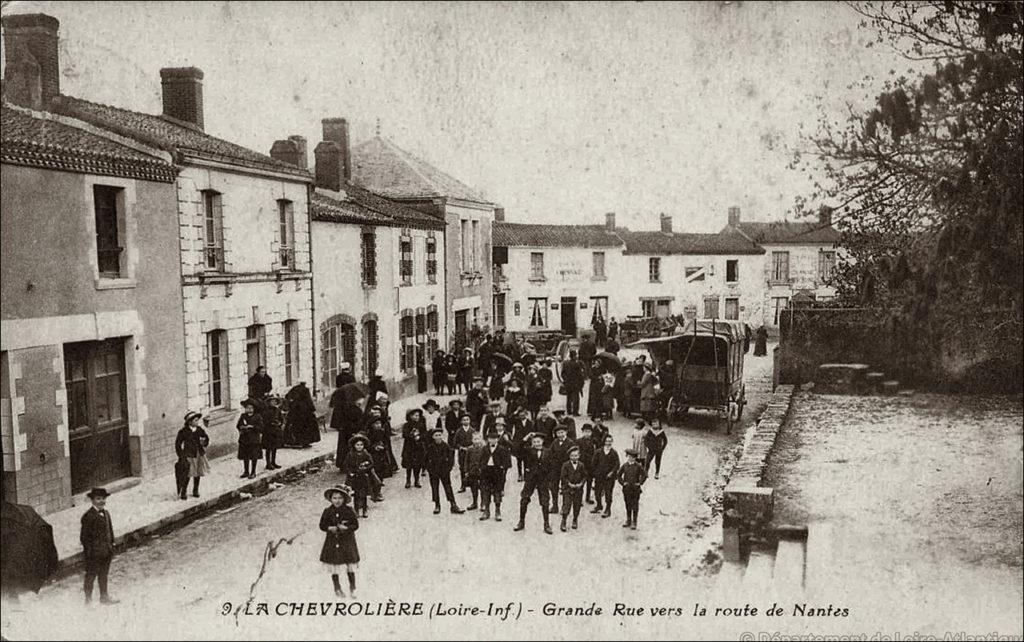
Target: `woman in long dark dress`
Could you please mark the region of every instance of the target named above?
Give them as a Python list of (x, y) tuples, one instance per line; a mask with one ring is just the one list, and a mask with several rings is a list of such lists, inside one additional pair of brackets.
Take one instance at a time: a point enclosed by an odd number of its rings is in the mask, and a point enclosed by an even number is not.
[(303, 448), (309, 447), (313, 443), (319, 442), (321, 438), (315, 407), (310, 391), (304, 382), (300, 382), (289, 390), (285, 397), (287, 405), (287, 411), (285, 437), (285, 445)]
[(603, 389), (604, 385), (603, 372), (597, 363), (598, 362), (594, 362), (589, 383), (587, 412), (590, 417), (605, 416)]
[(766, 356), (767, 352), (767, 345), (768, 333), (764, 325), (760, 325), (755, 332), (755, 345), (754, 356)]
[(358, 519), (355, 512), (349, 504), (351, 500), (351, 490), (342, 486), (335, 486), (324, 491), (324, 498), (331, 502), (321, 515), (319, 527), (325, 534), (325, 540), (319, 558), (331, 574), (335, 592), (338, 597), (344, 597), (340, 581), (340, 573), (343, 567), (348, 577), (350, 593), (350, 597), (355, 597), (356, 582), (355, 575), (360, 558), (354, 533), (358, 528)]
[(368, 425), (369, 450), (374, 462), (374, 469), (381, 480), (393, 476), (393, 458), (390, 448), (390, 436), (385, 429), (381, 418), (373, 418)]
[(432, 380), (436, 395), (442, 395), (446, 384), (446, 362), (444, 350), (437, 350), (432, 360)]

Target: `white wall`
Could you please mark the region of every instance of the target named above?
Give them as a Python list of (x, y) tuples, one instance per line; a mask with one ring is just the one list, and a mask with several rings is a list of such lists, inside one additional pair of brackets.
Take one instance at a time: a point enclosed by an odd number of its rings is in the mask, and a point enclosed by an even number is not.
[[(825, 284), (819, 272), (819, 256), (822, 251), (837, 251), (837, 256), (842, 256), (832, 244), (762, 244), (766, 251), (761, 279), (764, 299), (762, 322), (768, 327), (777, 328), (775, 321), (775, 298), (788, 299), (800, 290), (810, 290), (818, 297), (835, 297), (835, 288)], [(789, 253), (789, 269), (790, 283), (786, 284), (772, 282), (773, 260), (773, 252), (784, 251)]]

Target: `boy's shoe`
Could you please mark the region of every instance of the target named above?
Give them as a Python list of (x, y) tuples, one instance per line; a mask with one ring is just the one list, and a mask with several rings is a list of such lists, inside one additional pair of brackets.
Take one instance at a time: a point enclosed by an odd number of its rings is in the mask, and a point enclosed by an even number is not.
[(573, 519), (571, 526), (571, 528), (575, 530), (578, 529), (578, 521), (577, 519)]
[(478, 509), (478, 505), (475, 501), (468, 506), (466, 510), (470, 510), (470, 511)]
[(411, 483), (407, 481), (405, 485), (406, 490), (407, 489), (411, 488)]
[(585, 501), (586, 504), (594, 504), (594, 500), (592, 498), (588, 497), (587, 497)]
[(336, 588), (335, 591), (335, 595), (340, 598), (344, 599), (345, 595), (342, 589), (340, 588)]
[(452, 504), (450, 508), (450, 512), (453, 514), (462, 514), (466, 512), (466, 511), (455, 504)]
[(500, 509), (501, 508), (496, 508), (495, 511), (495, 521), (497, 522), (501, 522), (502, 520)]
[(660, 479), (660, 474), (656, 473), (655, 475), (655, 479)]
[(631, 529), (633, 530), (637, 530), (637, 525), (635, 522), (631, 524)]
[(364, 508), (362, 511), (361, 517), (365, 519), (366, 518), (368, 518), (368, 513), (367, 509)]
[(198, 492), (193, 492), (192, 495), (195, 498), (199, 498), (200, 496)]
[(627, 528), (631, 526), (632, 525), (630, 521), (628, 519), (626, 522), (622, 524), (623, 529), (624, 528)]
[(379, 492), (371, 497), (371, 500), (375, 502), (380, 502), (384, 501), (384, 498)]
[(490, 517), (489, 511), (487, 509), (483, 509), (480, 518), (479, 516), (479, 521), (485, 521), (489, 519)]
[(525, 525), (524, 521), (520, 520), (514, 528), (513, 530), (516, 531), (520, 531), (524, 530), (525, 526)]
[(566, 520), (563, 519), (561, 522), (560, 527), (561, 532), (567, 532), (567, 527)]
[(435, 504), (433, 514), (439, 514), (441, 511), (440, 505), (439, 504)]
[(598, 505), (590, 511), (592, 514), (596, 514), (602, 512), (604, 508), (600, 505)]
[(459, 490), (459, 491), (457, 492), (462, 493), (466, 492), (467, 488), (464, 486), (462, 486)]
[(553, 534), (553, 531), (550, 525), (551, 524), (546, 523), (544, 526), (544, 532), (547, 534)]
[(414, 487), (417, 488), (422, 488), (421, 484), (418, 481), (414, 483)]
[(606, 509), (602, 514), (602, 518), (606, 518), (610, 517), (610, 509)]
[(108, 596), (100, 597), (100, 603), (106, 605), (111, 605), (118, 604), (120, 600), (113, 599)]
[(245, 479), (251, 477), (248, 475), (250, 474), (246, 472), (239, 476), (240, 479)]

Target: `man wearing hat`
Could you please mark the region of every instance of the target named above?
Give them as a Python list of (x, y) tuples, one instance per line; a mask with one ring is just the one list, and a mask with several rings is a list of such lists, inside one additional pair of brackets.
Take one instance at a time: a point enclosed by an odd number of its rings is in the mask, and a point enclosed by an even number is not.
[(487, 410), (481, 418), (479, 427), (483, 435), (486, 435), (494, 430), (496, 417), (501, 416), (500, 409), (500, 399), (489, 399)]
[(574, 419), (566, 414), (566, 410), (560, 408), (552, 411), (555, 419), (558, 423), (565, 426), (567, 431), (567, 435), (569, 439), (575, 442), (577, 438), (576, 423)]
[(627, 460), (619, 469), (617, 477), (622, 487), (623, 498), (626, 509), (626, 522), (622, 525), (633, 530), (637, 530), (637, 516), (642, 485), (646, 480), (646, 473), (643, 466), (637, 459), (638, 451), (629, 447), (625, 452)]
[(610, 516), (615, 478), (620, 468), (620, 460), (617, 451), (612, 447), (613, 439), (611, 434), (605, 433), (602, 446), (595, 451), (591, 467), (594, 482), (596, 501), (596, 506), (591, 512), (597, 514), (603, 512), (602, 517), (606, 518)]
[(582, 507), (583, 489), (589, 478), (589, 473), (584, 465), (580, 460), (581, 456), (581, 450), (578, 446), (574, 445), (568, 449), (568, 461), (562, 464), (560, 471), (560, 486), (563, 499), (560, 530), (565, 533), (567, 518), (571, 509), (573, 515), (572, 528), (577, 530), (579, 515)]
[(350, 438), (348, 443), (350, 449), (344, 459), (341, 469), (346, 475), (346, 485), (353, 490), (354, 498), (354, 509), (364, 518), (368, 516), (367, 497), (370, 491), (372, 483), (371, 478), (374, 467), (374, 459), (366, 449), (369, 443), (368, 437), (361, 433), (357, 433)]
[(569, 450), (576, 444), (567, 437), (567, 427), (562, 424), (556, 424), (554, 430), (554, 437), (551, 442), (550, 449), (553, 461), (551, 472), (550, 486), (552, 498), (551, 507), (551, 513), (559, 513), (558, 502), (558, 492), (561, 472), (563, 464), (569, 461)]
[(525, 481), (521, 494), (519, 521), (513, 530), (522, 531), (525, 527), (525, 519), (531, 496), (536, 492), (541, 508), (544, 524), (544, 533), (553, 534), (549, 521), (549, 485), (552, 474), (553, 460), (550, 451), (544, 447), (544, 435), (535, 432), (530, 435), (530, 448), (526, 454), (524, 461), (525, 473), (524, 477)]
[(111, 517), (105, 506), (109, 493), (103, 488), (97, 487), (90, 490), (87, 495), (93, 505), (81, 518), (80, 542), (83, 548), (85, 563), (84, 592), (86, 604), (91, 603), (94, 583), (98, 580), (100, 595), (100, 602), (104, 604), (113, 604), (118, 602), (110, 598), (108, 591), (108, 574), (114, 551), (114, 535)]
[(447, 443), (454, 448), (455, 436), (461, 425), (461, 418), (464, 413), (463, 406), (463, 402), (459, 399), (453, 399), (448, 403), (449, 408), (444, 417), (444, 427), (447, 434)]
[(424, 431), (424, 437), (428, 437), (427, 432), (432, 430), (438, 427), (442, 427), (443, 418), (440, 412), (440, 406), (432, 397), (423, 404), (422, 409), (423, 413), (422, 420)]
[(432, 441), (425, 446), (425, 463), (429, 478), (434, 506), (434, 514), (439, 514), (441, 510), (440, 505), (439, 487), (443, 486), (446, 497), (450, 505), (451, 514), (461, 514), (466, 512), (457, 505), (451, 482), (450, 475), (454, 462), (454, 454), (452, 448), (445, 442), (444, 431), (435, 428), (431, 434)]
[(487, 433), (487, 438), (480, 475), (481, 506), (482, 512), (480, 520), (484, 521), (490, 518), (490, 503), (493, 498), (495, 521), (501, 521), (501, 507), (507, 471), (511, 466), (511, 456), (508, 447), (501, 443), (501, 436), (498, 431), (494, 430)]

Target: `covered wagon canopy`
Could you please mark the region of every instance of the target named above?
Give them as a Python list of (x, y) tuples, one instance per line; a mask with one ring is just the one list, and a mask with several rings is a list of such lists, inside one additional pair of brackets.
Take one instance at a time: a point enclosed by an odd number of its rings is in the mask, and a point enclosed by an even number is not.
[(725, 336), (731, 342), (739, 342), (746, 339), (746, 324), (740, 321), (736, 321), (713, 319), (689, 319), (683, 325), (677, 326), (673, 332), (673, 335), (688, 334)]
[(703, 366), (726, 367), (729, 361), (730, 345), (742, 346), (736, 349), (741, 356), (745, 351), (746, 328), (743, 322), (708, 319), (697, 319), (687, 321), (673, 330), (670, 335), (642, 339), (630, 344), (629, 347), (646, 348), (650, 353), (655, 363), (659, 366), (669, 359), (673, 360), (677, 368), (688, 366)]

